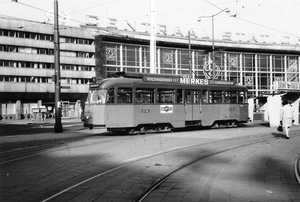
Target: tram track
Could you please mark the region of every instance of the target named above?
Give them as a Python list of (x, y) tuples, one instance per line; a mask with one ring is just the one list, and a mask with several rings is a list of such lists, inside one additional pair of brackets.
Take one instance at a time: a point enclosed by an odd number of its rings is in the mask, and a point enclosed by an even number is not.
[[(72, 147), (67, 147), (63, 149), (62, 148), (58, 149), (54, 149), (60, 147), (66, 144), (81, 141), (85, 138), (80, 137), (72, 137), (74, 138), (56, 139), (58, 140), (53, 139), (38, 141), (29, 141), (28, 145), (24, 147), (24, 143), (20, 144), (17, 144), (11, 148), (6, 148), (6, 144), (2, 144), (0, 152), (1, 159), (4, 155), (10, 159), (8, 160), (1, 160), (0, 162), (0, 166), (5, 165), (5, 164), (17, 161), (48, 153), (70, 149)], [(79, 145), (76, 147), (85, 147), (85, 146), (107, 143), (115, 140), (115, 138), (109, 138), (109, 140), (97, 142), (86, 144)], [(154, 135), (159, 135), (165, 132), (157, 132), (155, 133), (146, 133), (153, 136)], [(129, 139), (133, 137), (134, 136), (117, 136), (122, 138), (123, 139)], [(46, 150), (47, 149), (49, 150), (46, 152), (42, 150)], [(15, 158), (12, 156), (16, 156)], [(107, 137), (104, 138), (107, 139)]]
[(58, 142), (48, 143), (40, 145), (29, 146), (22, 148), (14, 148), (10, 150), (2, 151), (0, 153), (3, 159), (3, 155), (8, 155), (9, 160), (5, 160), (0, 162), (0, 166), (2, 166), (9, 163), (14, 162), (21, 160), (48, 153), (61, 151), (70, 149), (71, 148), (76, 148), (83, 147), (111, 142), (115, 140), (113, 137), (108, 140), (97, 142), (86, 144), (80, 144), (75, 147), (73, 146), (69, 146), (62, 148), (60, 147), (65, 144), (77, 142), (83, 139), (76, 138), (76, 140), (60, 141)]
[[(159, 170), (163, 169), (163, 172), (158, 175), (155, 175), (148, 180), (149, 176), (141, 177), (142, 179), (146, 179), (143, 185), (138, 187), (140, 196), (137, 196), (131, 199), (137, 198), (140, 200), (145, 195), (147, 199), (147, 194), (141, 194), (147, 190), (156, 189), (154, 184), (161, 182), (160, 184), (176, 173), (192, 164), (207, 158), (232, 150), (249, 146), (260, 143), (266, 142), (267, 145), (271, 142), (279, 139), (271, 136), (263, 137), (261, 133), (255, 135), (244, 135), (243, 137), (235, 136), (223, 139), (215, 138), (209, 139), (211, 138), (201, 140), (201, 143), (194, 143), (178, 145), (175, 144), (171, 147), (167, 147), (161, 148), (162, 150), (145, 153), (127, 158), (123, 158), (120, 162), (115, 161), (104, 166), (99, 167), (103, 161), (101, 156), (94, 156), (98, 159), (84, 159), (78, 162), (78, 172), (73, 174), (78, 177), (71, 179), (66, 183), (62, 183), (54, 189), (49, 187), (52, 191), (48, 191), (46, 195), (42, 192), (37, 194), (50, 197), (31, 201), (59, 201), (63, 198), (68, 197), (79, 190), (83, 190), (87, 187), (91, 187), (97, 184), (102, 186), (103, 182), (108, 179), (115, 181), (114, 176), (120, 173), (126, 173), (129, 169), (133, 172), (137, 172), (134, 168), (140, 168), (142, 163), (144, 168), (140, 170), (149, 170), (149, 168)], [(171, 138), (178, 137), (182, 137), (180, 133), (173, 132), (175, 133), (154, 134), (139, 136), (120, 136), (111, 138), (106, 141), (96, 142), (83, 143), (65, 147), (61, 145), (54, 149), (53, 148), (47, 149), (48, 146), (53, 146), (52, 144), (48, 145), (45, 145), (46, 149), (41, 147), (39, 148), (31, 145), (30, 147), (24, 149), (35, 151), (37, 149), (43, 151), (31, 156), (29, 155), (21, 159), (16, 159), (1, 165), (0, 166), (3, 167), (12, 163), (16, 163), (20, 160), (37, 156), (55, 156), (59, 153), (62, 154), (62, 151), (67, 151), (81, 148), (82, 149), (107, 143), (110, 145), (115, 145), (114, 141), (123, 140), (127, 140), (132, 143), (136, 141), (136, 144), (142, 143), (136, 140), (150, 141), (148, 139), (156, 136), (156, 139), (164, 138), (155, 144), (163, 144)], [(165, 165), (157, 160), (152, 160), (162, 158), (169, 159), (169, 156), (176, 156), (175, 153), (183, 153), (190, 149), (199, 148), (212, 148), (217, 145), (221, 146), (217, 150), (209, 151), (204, 151), (200, 158), (193, 158), (182, 163), (178, 161), (173, 166), (173, 162), (169, 165)], [(229, 133), (238, 132), (240, 129), (218, 129), (219, 132)], [(155, 162), (155, 166), (149, 164), (149, 161)], [(82, 170), (88, 169), (87, 172), (79, 172)], [(189, 137), (193, 132), (189, 134), (189, 131), (186, 135)], [(92, 167), (81, 166), (89, 164)], [(52, 172), (42, 173), (48, 175)], [(206, 133), (210, 134), (209, 130), (204, 132)], [(238, 142), (244, 143), (238, 146)], [(197, 153), (197, 151), (189, 153), (192, 154)], [(36, 160), (40, 161), (40, 157), (36, 158)], [(107, 156), (104, 158), (108, 159), (111, 157)], [(62, 144), (66, 144), (68, 142), (62, 142)], [(21, 165), (28, 161), (23, 161)], [(60, 172), (65, 173), (65, 169)], [(14, 150), (19, 151), (16, 147)], [(10, 152), (15, 153), (12, 149)], [(111, 188), (115, 185), (110, 185)], [(122, 179), (120, 183), (124, 182)]]
[[(174, 148), (160, 152), (154, 153), (150, 155), (143, 156), (138, 158), (125, 160), (122, 164), (116, 166), (106, 171), (93, 176), (69, 187), (43, 200), (43, 202), (53, 201), (52, 200), (56, 201), (55, 199), (75, 189), (96, 179), (105, 175), (110, 174), (124, 168), (128, 166), (133, 166), (133, 164), (141, 162), (157, 156), (164, 155), (167, 153), (177, 152), (201, 146), (205, 146), (229, 142), (234, 139), (225, 139), (227, 140), (222, 140), (207, 142), (208, 143), (196, 144)], [(272, 138), (265, 138), (261, 140), (254, 140), (250, 142), (237, 146), (231, 145), (231, 144), (224, 149), (219, 150), (205, 155), (200, 158), (196, 159), (181, 166), (171, 171), (163, 177), (153, 184), (149, 186), (145, 192), (138, 197), (135, 201), (143, 201), (150, 193), (171, 176), (183, 169), (199, 161), (212, 156), (229, 151), (261, 143), (272, 141), (276, 141), (276, 139)], [(241, 138), (233, 138), (236, 140)]]

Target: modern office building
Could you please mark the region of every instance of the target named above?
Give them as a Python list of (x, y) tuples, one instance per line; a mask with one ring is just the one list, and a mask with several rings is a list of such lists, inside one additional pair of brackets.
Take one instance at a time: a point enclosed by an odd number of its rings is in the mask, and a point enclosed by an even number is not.
[[(212, 40), (208, 37), (198, 37), (194, 32), (190, 32), (189, 37), (185, 35), (178, 29), (172, 34), (167, 34), (166, 30), (161, 29), (156, 36), (155, 57), (156, 63), (153, 70), (150, 66), (150, 34), (147, 30), (143, 31), (138, 31), (130, 26), (126, 29), (120, 29), (116, 26), (98, 27), (94, 24), (87, 26), (75, 27), (68, 27), (62, 26), (60, 30), (60, 54), (61, 78), (62, 86), (67, 85), (71, 89), (62, 89), (61, 99), (65, 103), (69, 103), (73, 106), (79, 99), (82, 103), (88, 90), (88, 84), (92, 77), (103, 78), (109, 77), (118, 71), (132, 72), (182, 75), (194, 78), (203, 78), (221, 80), (234, 81), (248, 87), (249, 91), (248, 97), (254, 99), (255, 110), (259, 109), (264, 110), (268, 95), (283, 93), (288, 99), (295, 101), (299, 99), (300, 83), (300, 42), (298, 38), (283, 37), (279, 42), (266, 35), (245, 37), (243, 33), (224, 33), (222, 39)], [(54, 59), (53, 50), (53, 25), (16, 19), (0, 18), (0, 101), (2, 105), (1, 115), (20, 114), (26, 114), (31, 113), (30, 108), (32, 104), (54, 105), (54, 84), (52, 80)]]
[[(12, 119), (29, 118), (33, 114), (33, 107), (36, 112), (38, 107), (45, 106), (50, 113), (53, 112), (55, 96), (55, 85), (52, 79), (54, 72), (54, 31), (53, 24), (49, 24), (31, 21), (0, 17), (0, 24), (0, 114), (5, 119)], [(80, 106), (80, 102), (84, 101), (88, 90), (88, 84), (95, 75), (95, 58), (94, 31), (73, 27), (60, 26), (60, 50), (61, 88), (61, 99), (63, 107), (63, 116), (78, 116)]]

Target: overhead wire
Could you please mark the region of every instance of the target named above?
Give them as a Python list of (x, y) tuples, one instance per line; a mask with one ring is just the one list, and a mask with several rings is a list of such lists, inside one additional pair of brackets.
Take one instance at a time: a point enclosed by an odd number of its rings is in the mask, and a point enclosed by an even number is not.
[(112, 3), (116, 1), (119, 1), (117, 0), (112, 0), (112, 1), (104, 3), (97, 5), (87, 8), (74, 12), (70, 13), (71, 14), (79, 13), (87, 10), (93, 9), (97, 7)]
[[(246, 22), (262, 27), (275, 31), (285, 34), (296, 37), (300, 37), (299, 36), (289, 33), (273, 28), (257, 23), (249, 20), (243, 19), (239, 17), (236, 16), (238, 15), (233, 15), (229, 13), (226, 13), (231, 16), (229, 17), (233, 17)], [(213, 6), (221, 10), (223, 10), (223, 9), (212, 3), (206, 0), (204, 0), (204, 1)]]
[[(275, 31), (292, 36), (296, 37), (300, 37), (299, 36), (289, 33), (285, 32), (281, 30), (275, 29), (271, 27), (267, 26), (248, 20), (238, 17), (229, 13), (226, 13), (232, 17), (233, 17), (242, 21), (244, 21), (248, 23), (254, 24), (254, 25), (262, 27)], [(95, 6), (84, 9), (71, 13), (72, 14), (73, 14), (81, 12), (97, 7), (118, 1), (119, 0), (113, 0), (105, 3), (99, 4)], [(13, 2), (15, 2), (25, 6), (31, 7), (31, 8), (39, 10), (45, 12), (49, 12), (45, 10), (34, 6), (16, 1)], [(196, 8), (192, 8), (190, 9), (186, 9), (179, 11), (174, 11), (158, 14), (160, 15), (164, 15), (177, 12), (181, 12), (189, 10), (193, 10)], [(212, 3), (207, 0), (204, 0), (204, 1), (213, 6), (221, 10), (223, 10), (223, 9), (216, 5)], [(70, 18), (68, 19), (70, 20), (80, 24), (84, 24), (86, 23)], [(129, 20), (144, 18), (149, 17), (147, 16), (139, 16), (141, 17), (126, 19)], [(186, 24), (183, 26), (194, 24), (196, 23), (188, 23), (190, 24)], [(7, 2), (3, 2), (3, 3), (7, 3), (12, 1), (8, 1)], [(295, 5), (300, 4), (300, 3), (295, 3), (297, 4), (292, 4)], [(227, 2), (231, 2), (233, 1), (229, 1)], [(238, 15), (242, 15), (244, 14), (240, 14)], [(258, 10), (257, 12), (259, 12)]]

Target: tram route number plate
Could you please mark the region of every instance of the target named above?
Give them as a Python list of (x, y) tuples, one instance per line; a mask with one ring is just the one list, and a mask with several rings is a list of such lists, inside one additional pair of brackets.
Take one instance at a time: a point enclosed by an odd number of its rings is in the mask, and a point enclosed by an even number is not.
[(142, 109), (142, 111), (140, 112), (145, 113), (150, 113), (150, 109)]

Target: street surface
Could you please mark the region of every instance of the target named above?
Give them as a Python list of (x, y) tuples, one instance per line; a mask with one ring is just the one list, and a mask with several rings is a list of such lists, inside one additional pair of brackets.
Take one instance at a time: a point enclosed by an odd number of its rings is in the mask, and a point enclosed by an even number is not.
[(239, 128), (204, 129), (198, 130), (128, 136), (109, 133), (103, 128), (97, 128), (90, 130), (83, 128), (79, 119), (63, 119), (64, 133), (53, 133), (53, 119), (45, 122), (14, 122), (0, 121), (0, 201), (121, 201), (134, 201), (150, 187), (169, 174), (177, 170), (149, 194), (145, 197), (144, 201), (184, 201), (188, 202), (201, 201), (300, 201), (300, 186), (295, 171), (299, 165), (297, 159), (300, 153), (300, 126), (293, 126), (289, 141), (274, 128), (270, 128), (264, 123), (248, 124)]

